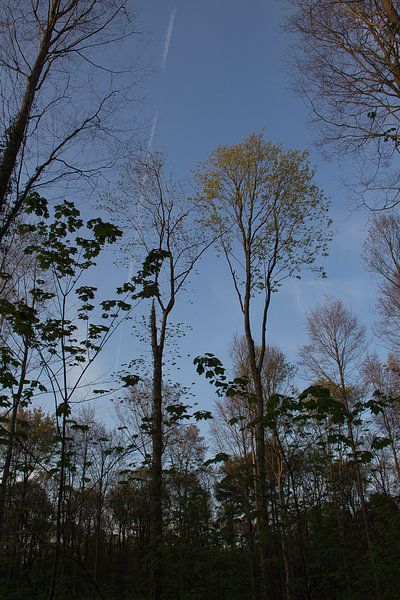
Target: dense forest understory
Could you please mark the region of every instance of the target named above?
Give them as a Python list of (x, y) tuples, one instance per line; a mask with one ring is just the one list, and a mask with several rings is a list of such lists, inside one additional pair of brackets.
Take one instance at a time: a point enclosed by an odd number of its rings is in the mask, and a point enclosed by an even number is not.
[[(290, 463), (282, 468), (281, 493), (277, 486), (279, 471), (279, 454), (272, 444), (268, 447), (266, 547), (268, 594), (272, 598), (376, 598), (356, 483), (355, 468), (349, 459), (333, 458), (313, 430), (304, 438), (303, 427), (292, 440)], [(163, 500), (164, 528), (162, 555), (162, 589), (165, 598), (257, 598), (258, 567), (255, 554), (254, 491), (250, 464), (240, 457), (226, 461), (221, 469), (204, 465), (204, 443), (195, 426), (181, 425), (174, 433), (168, 453)], [(148, 598), (151, 553), (149, 506), (149, 472), (144, 467), (121, 476), (121, 461), (110, 451), (113, 435), (86, 417), (84, 428), (69, 432), (70, 447), (63, 499), (62, 536), (55, 593), (55, 598)], [(2, 539), (1, 592), (3, 598), (47, 598), (54, 567), (54, 544), (56, 537), (57, 491), (54, 479), (49, 474), (56, 449), (54, 420), (38, 411), (21, 414), (20, 419), (27, 431), (14, 454), (7, 495), (6, 518)], [(384, 598), (397, 598), (398, 589), (400, 513), (389, 456), (381, 451), (362, 471), (367, 488), (367, 511), (374, 551), (374, 562)]]

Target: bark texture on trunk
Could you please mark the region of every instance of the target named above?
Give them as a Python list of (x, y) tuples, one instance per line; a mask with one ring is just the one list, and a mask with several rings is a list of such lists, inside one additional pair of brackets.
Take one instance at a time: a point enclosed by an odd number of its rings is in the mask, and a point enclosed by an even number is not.
[(5, 214), (7, 203), (7, 197), (9, 193), (19, 154), (23, 146), (37, 90), (48, 59), (52, 38), (59, 8), (59, 0), (53, 0), (50, 10), (46, 29), (44, 30), (36, 58), (28, 77), (19, 109), (7, 133), (4, 149), (0, 161), (0, 214), (2, 218), (0, 229), (0, 243), (8, 231), (9, 226), (20, 210), (22, 200), (17, 198), (9, 214), (5, 219)]

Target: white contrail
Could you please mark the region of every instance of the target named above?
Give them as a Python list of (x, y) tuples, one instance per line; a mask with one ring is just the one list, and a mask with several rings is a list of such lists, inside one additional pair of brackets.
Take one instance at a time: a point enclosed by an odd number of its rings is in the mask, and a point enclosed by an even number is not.
[(150, 152), (152, 149), (154, 139), (156, 131), (158, 120), (158, 110), (156, 110), (154, 114), (150, 131), (147, 146), (147, 150)]
[[(148, 139), (147, 144), (147, 151), (151, 152), (155, 135), (158, 122), (158, 110), (156, 110), (154, 114)], [(114, 368), (115, 372), (119, 366), (122, 348), (122, 344), (124, 335), (124, 329), (125, 328), (121, 327), (116, 355), (115, 363)], [(131, 261), (129, 266), (128, 273), (128, 281), (131, 281), (134, 271), (134, 261)]]
[(170, 15), (168, 26), (165, 39), (164, 47), (161, 64), (162, 69), (165, 69), (169, 50), (172, 37), (176, 13), (176, 9), (173, 9)]
[[(162, 55), (161, 66), (163, 70), (165, 69), (167, 60), (174, 27), (176, 13), (176, 9), (173, 9), (170, 15), (165, 40), (164, 47)], [(147, 146), (147, 151), (151, 152), (156, 132), (158, 121), (158, 110), (156, 110), (154, 114), (148, 139)], [(119, 338), (114, 369), (115, 372), (118, 367), (121, 355), (124, 333), (124, 329), (122, 326)], [(134, 266), (134, 262), (132, 261), (129, 267), (129, 282), (133, 276)]]

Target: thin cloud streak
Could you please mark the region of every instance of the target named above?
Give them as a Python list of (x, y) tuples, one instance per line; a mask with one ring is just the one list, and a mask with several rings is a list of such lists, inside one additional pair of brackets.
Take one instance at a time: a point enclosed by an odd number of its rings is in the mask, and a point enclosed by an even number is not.
[[(156, 110), (154, 114), (149, 135), (147, 143), (147, 151), (150, 152), (152, 151), (153, 144), (158, 122), (158, 111)], [(121, 327), (121, 331), (119, 337), (114, 368), (114, 371), (116, 371), (120, 365), (122, 346), (124, 335), (124, 329), (125, 328)], [(128, 275), (128, 281), (131, 281), (134, 272), (135, 264), (133, 260), (129, 262)], [(140, 220), (140, 215), (138, 217)]]
[[(176, 13), (176, 9), (173, 9), (170, 15), (165, 40), (161, 64), (163, 70), (165, 69), (173, 33)], [(157, 109), (154, 114), (151, 126), (147, 143), (147, 151), (151, 153), (157, 128), (159, 115)], [(114, 368), (115, 372), (119, 366), (122, 350), (122, 346), (124, 338), (124, 329), (122, 326), (119, 338)], [(130, 263), (128, 271), (128, 280), (130, 281), (133, 275), (135, 264), (133, 260)]]
[(156, 110), (154, 114), (150, 131), (147, 146), (147, 150), (149, 153), (152, 149), (153, 144), (157, 126), (158, 122), (158, 111)]
[(166, 34), (163, 53), (162, 58), (161, 65), (162, 69), (165, 69), (169, 50), (172, 37), (173, 33), (175, 19), (176, 13), (176, 9), (174, 9), (170, 15), (167, 32)]

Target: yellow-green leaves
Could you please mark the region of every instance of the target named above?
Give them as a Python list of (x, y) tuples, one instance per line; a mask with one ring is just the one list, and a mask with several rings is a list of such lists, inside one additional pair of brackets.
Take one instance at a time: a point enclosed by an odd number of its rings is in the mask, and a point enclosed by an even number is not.
[(308, 153), (304, 151), (287, 150), (265, 139), (263, 132), (251, 134), (242, 142), (229, 147), (221, 146), (215, 149), (204, 163), (199, 166), (195, 176), (198, 186), (197, 199), (202, 215), (202, 222), (219, 237), (220, 245), (231, 264), (230, 271), (237, 285), (249, 278), (252, 291), (260, 291), (266, 288), (276, 289), (286, 277), (297, 277), (304, 268), (312, 268), (323, 274), (322, 269), (313, 267), (317, 257), (326, 255), (330, 235), (329, 203), (314, 181), (315, 174), (308, 161)]

